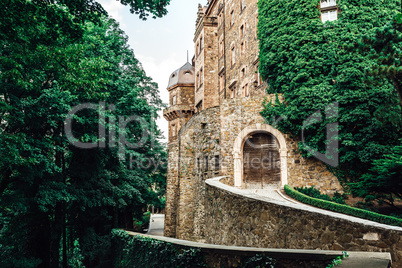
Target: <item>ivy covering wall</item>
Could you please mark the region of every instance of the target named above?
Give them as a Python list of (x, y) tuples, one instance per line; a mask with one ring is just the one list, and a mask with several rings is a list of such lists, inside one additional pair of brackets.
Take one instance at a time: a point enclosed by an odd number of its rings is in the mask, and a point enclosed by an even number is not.
[[(262, 115), (273, 125), (283, 132), (291, 134), (301, 139), (303, 131), (306, 143), (300, 142), (299, 147), (304, 155), (309, 158), (312, 154), (306, 150), (306, 144), (320, 152), (325, 152), (327, 133), (326, 126), (330, 123), (339, 123), (339, 134), (333, 138), (339, 140), (339, 165), (334, 171), (339, 178), (348, 178), (356, 181), (371, 167), (374, 160), (380, 158), (400, 143), (401, 133), (401, 113), (396, 90), (390, 80), (373, 74), (369, 71), (376, 62), (369, 55), (370, 51), (358, 48), (364, 35), (374, 35), (375, 31), (391, 21), (401, 9), (399, 0), (336, 0), (340, 10), (337, 21), (322, 23), (320, 17), (319, 0), (290, 0), (286, 1), (268, 0), (259, 0), (259, 15), (258, 34), (260, 41), (260, 72), (269, 85), (268, 93), (283, 94), (285, 101), (281, 103), (277, 101), (274, 105), (266, 104)], [(339, 105), (338, 116), (327, 118), (325, 112), (328, 105), (335, 102)], [(306, 127), (302, 128), (307, 119), (317, 111), (321, 114), (321, 119)]]

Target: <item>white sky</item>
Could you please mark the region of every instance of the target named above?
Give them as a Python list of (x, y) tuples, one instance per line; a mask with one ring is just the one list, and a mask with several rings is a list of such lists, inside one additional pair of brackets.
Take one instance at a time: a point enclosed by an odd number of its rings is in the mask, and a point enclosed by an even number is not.
[[(189, 55), (190, 62), (194, 52), (194, 47), (193, 40), (198, 8), (198, 4), (206, 5), (208, 0), (171, 0), (171, 4), (168, 7), (168, 14), (162, 18), (153, 19), (151, 18), (146, 21), (139, 20), (138, 16), (129, 12), (129, 7), (122, 5), (118, 0), (97, 0), (112, 17), (120, 23), (120, 27), (129, 37), (129, 44), (134, 51), (136, 57), (142, 64), (148, 76), (152, 77), (154, 81), (158, 83), (160, 95), (164, 103), (168, 103), (169, 95), (166, 89), (169, 77), (171, 73), (186, 63), (188, 49)], [(167, 135), (168, 123), (160, 114), (157, 123), (165, 137), (164, 142), (167, 142)]]

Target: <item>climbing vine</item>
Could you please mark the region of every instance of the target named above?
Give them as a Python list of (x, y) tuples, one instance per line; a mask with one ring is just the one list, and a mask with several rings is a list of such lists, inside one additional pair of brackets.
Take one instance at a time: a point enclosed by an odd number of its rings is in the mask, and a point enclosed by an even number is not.
[[(274, 126), (285, 133), (289, 133), (300, 139), (304, 133), (304, 142), (299, 142), (299, 147), (304, 157), (312, 157), (312, 152), (307, 150), (306, 145), (324, 154), (328, 143), (339, 140), (339, 165), (332, 171), (341, 179), (347, 178), (353, 181), (358, 180), (372, 165), (373, 160), (381, 158), (385, 153), (398, 144), (402, 133), (399, 102), (394, 86), (387, 77), (372, 76), (368, 70), (375, 63), (369, 52), (359, 49), (358, 45), (363, 36), (374, 35), (377, 30), (392, 20), (400, 10), (400, 0), (337, 0), (339, 8), (338, 20), (324, 23), (320, 20), (319, 0), (291, 0), (285, 1), (259, 0), (259, 15), (258, 34), (260, 41), (260, 72), (269, 85), (268, 93), (283, 94), (284, 102), (275, 101), (274, 105), (267, 103), (262, 114), (269, 122), (276, 122)], [(330, 122), (339, 124), (339, 135), (335, 135), (332, 141), (327, 140), (327, 126)], [(325, 113), (327, 106), (335, 103), (339, 107), (337, 115), (332, 118)], [(309, 117), (318, 111), (321, 118), (307, 127), (303, 127)], [(402, 44), (398, 43), (394, 45), (400, 48)]]

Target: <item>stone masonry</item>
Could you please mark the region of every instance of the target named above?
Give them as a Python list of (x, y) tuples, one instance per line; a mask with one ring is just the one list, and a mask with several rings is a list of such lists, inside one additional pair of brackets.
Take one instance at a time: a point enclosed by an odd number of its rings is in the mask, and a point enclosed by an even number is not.
[(270, 122), (265, 122), (260, 113), (264, 108), (263, 103), (270, 103), (277, 97), (266, 93), (267, 84), (261, 81), (258, 71), (259, 59), (257, 32), (258, 11), (257, 0), (211, 0), (206, 7), (199, 6), (194, 38), (195, 46), (195, 55), (191, 63), (187, 63), (173, 73), (169, 79), (168, 89), (170, 94), (169, 106), (164, 112), (164, 116), (169, 122), (168, 164), (165, 236), (196, 241), (204, 241), (211, 238), (209, 229), (205, 229), (209, 222), (209, 198), (206, 194), (205, 180), (218, 176), (229, 176), (238, 188), (244, 187), (244, 165), (243, 144), (255, 133), (273, 134), (279, 143), (280, 159), (275, 160), (280, 164), (281, 180), (276, 187), (280, 188), (285, 184), (292, 186), (315, 186), (323, 192), (330, 193), (343, 190), (335, 176), (329, 172), (324, 164), (314, 159), (304, 159), (298, 152), (298, 139), (275, 129)]
[(391, 252), (394, 267), (402, 267), (402, 227), (390, 226), (316, 208), (301, 204), (286, 202), (279, 202), (275, 200), (242, 192), (235, 188), (222, 184), (223, 180), (216, 178), (207, 181), (206, 186), (205, 221), (209, 223), (205, 227), (206, 243), (221, 245), (273, 248), (302, 249), (352, 251), (381, 252)]

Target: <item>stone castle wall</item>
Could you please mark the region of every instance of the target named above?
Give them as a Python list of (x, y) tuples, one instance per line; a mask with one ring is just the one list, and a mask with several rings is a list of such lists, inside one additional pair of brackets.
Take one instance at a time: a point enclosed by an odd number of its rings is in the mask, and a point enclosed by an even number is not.
[(206, 188), (205, 220), (208, 224), (205, 229), (206, 243), (222, 245), (273, 248), (312, 249), (349, 251), (391, 252), (394, 267), (402, 267), (402, 228), (384, 225), (360, 219), (354, 220), (347, 216), (332, 216), (329, 212), (320, 213), (313, 211), (318, 209), (313, 208), (309, 209), (286, 205), (281, 202), (263, 200), (238, 194), (227, 186), (215, 181), (211, 182), (207, 181)]
[(192, 240), (202, 240), (204, 236), (205, 190), (205, 179), (219, 175), (219, 161), (220, 157), (219, 136), (219, 107), (214, 107), (202, 111), (193, 116), (180, 130), (177, 143), (169, 145), (168, 164), (168, 177), (167, 202), (165, 225), (165, 235), (168, 236)]
[[(194, 115), (180, 130), (177, 141), (169, 145), (168, 164), (168, 176), (166, 230), (164, 235), (188, 240), (201, 241), (205, 238), (205, 214), (208, 210), (205, 206), (205, 180), (217, 176), (228, 176), (233, 178), (234, 164), (233, 149), (236, 138), (243, 129), (256, 124), (264, 124), (264, 120), (259, 113), (262, 108), (263, 97), (233, 98), (219, 106), (204, 110)], [(308, 186), (314, 185), (323, 192), (330, 193), (343, 190), (335, 176), (328, 171), (324, 164), (314, 159), (304, 159), (297, 151), (297, 142), (288, 135), (284, 135), (287, 149), (287, 184), (293, 187)]]
[[(194, 92), (194, 106), (202, 99), (203, 105), (191, 118), (181, 117), (170, 120), (169, 125), (175, 124), (180, 131), (178, 135), (169, 137), (168, 167), (165, 235), (184, 239), (202, 241), (205, 237), (205, 214), (209, 213), (205, 205), (205, 180), (219, 175), (233, 178), (235, 169), (234, 146), (237, 138), (244, 129), (259, 125), (272, 125), (272, 122), (265, 122), (261, 115), (264, 100), (272, 101), (275, 96), (266, 94), (267, 83), (261, 83), (258, 78), (258, 41), (256, 36), (258, 8), (256, 0), (230, 1), (217, 0), (211, 1), (208, 8), (199, 8), (195, 37), (196, 53), (194, 61), (196, 74), (201, 73), (200, 83), (196, 80)], [(323, 192), (330, 193), (343, 190), (335, 176), (330, 173), (322, 163), (314, 159), (303, 159), (298, 152), (296, 140), (288, 135), (281, 134), (285, 139), (283, 156), (287, 166), (284, 170), (289, 185), (294, 187), (314, 185)], [(190, 96), (189, 88), (183, 88), (185, 96)], [(236, 62), (232, 64), (232, 47), (235, 54)], [(231, 12), (235, 17), (231, 22)], [(223, 41), (222, 49), (218, 46)], [(241, 9), (240, 2), (245, 4)], [(181, 92), (173, 92), (181, 96)], [(232, 89), (236, 93), (231, 95)]]
[(165, 218), (164, 235), (170, 237), (176, 237), (177, 218), (177, 214), (179, 197), (178, 171), (179, 149), (179, 142), (178, 141), (168, 144), (168, 155), (167, 178), (166, 199), (166, 203), (165, 212), (166, 210)]

